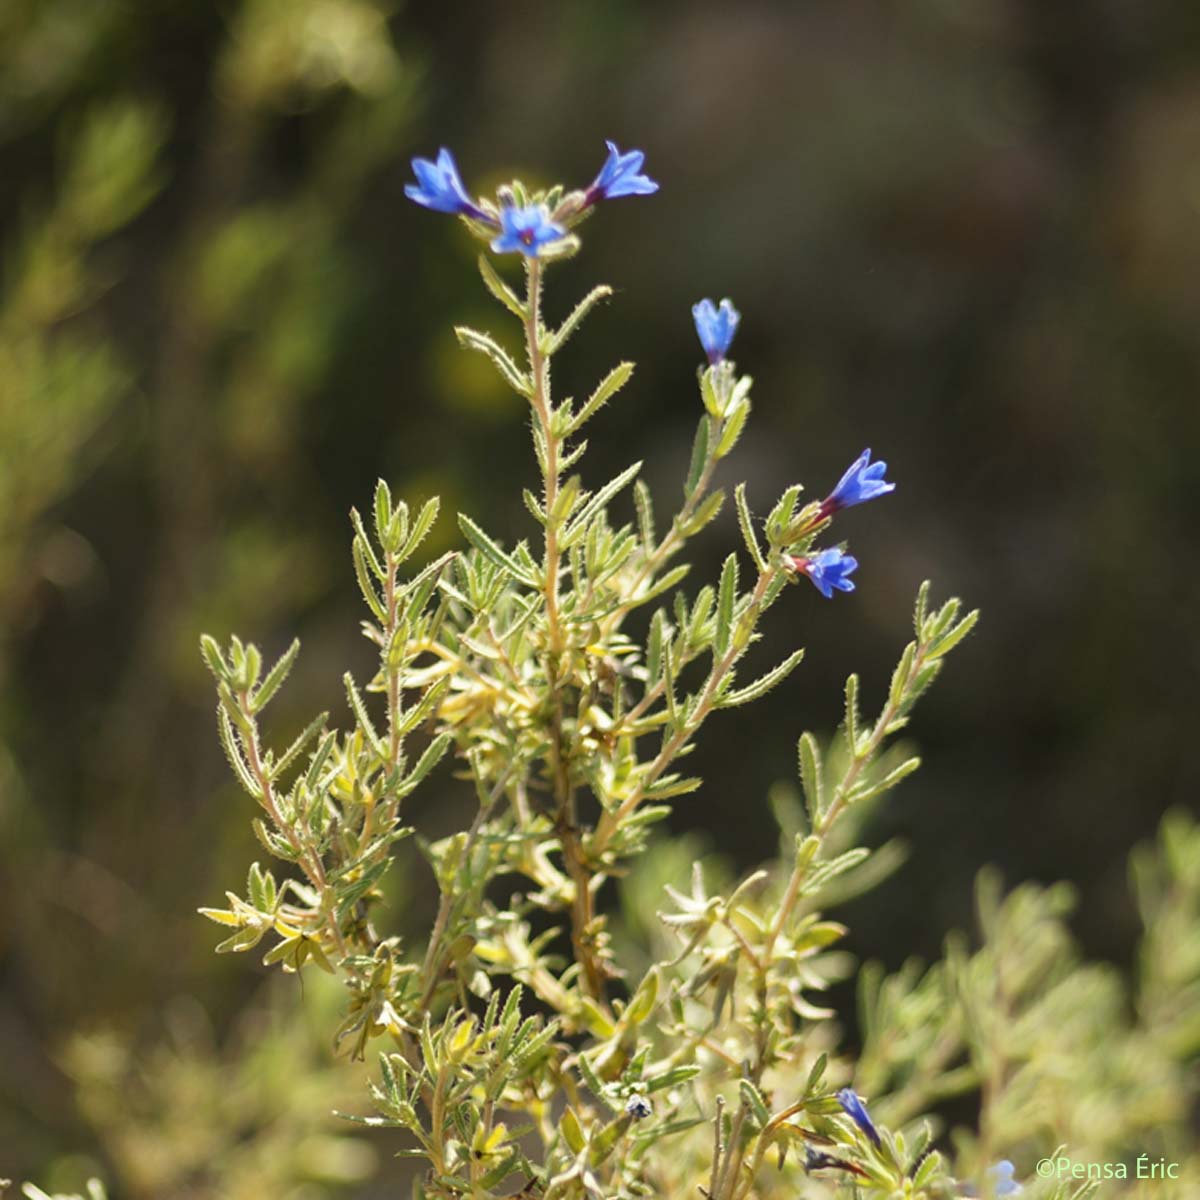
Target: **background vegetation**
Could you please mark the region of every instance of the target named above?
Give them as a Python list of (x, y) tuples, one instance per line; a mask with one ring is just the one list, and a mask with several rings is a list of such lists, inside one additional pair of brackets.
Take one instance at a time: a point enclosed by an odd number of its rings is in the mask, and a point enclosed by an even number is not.
[[(585, 255), (561, 270), (565, 296), (600, 276), (619, 290), (559, 371), (590, 381), (619, 353), (639, 361), (636, 380), (592, 433), (591, 471), (614, 474), (634, 437), (650, 442), (649, 474), (664, 496), (683, 474), (696, 413), (690, 304), (702, 294), (733, 296), (744, 316), (736, 357), (755, 374), (756, 415), (734, 471), (765, 498), (800, 477), (818, 492), (867, 444), (889, 462), (898, 493), (854, 529), (860, 591), (832, 605), (806, 593), (767, 622), (805, 622), (809, 659), (769, 704), (727, 716), (695, 764), (707, 784), (674, 818), (745, 867), (775, 848), (764, 797), (790, 773), (797, 732), (836, 724), (845, 673), (882, 688), (922, 577), (985, 608), (984, 618), (916, 725), (928, 766), (880, 817), (877, 839), (903, 835), (912, 854), (886, 886), (846, 912), (855, 952), (895, 967), (912, 952), (934, 956), (947, 929), (969, 925), (974, 872), (991, 861), (1010, 879), (1072, 880), (1082, 900), (1073, 925), (1089, 955), (1126, 962), (1137, 923), (1125, 880), (1126, 853), (1172, 804), (1195, 805), (1199, 770), (1187, 734), (1196, 712), (1200, 382), (1200, 20), (1189, 5), (920, 0), (905, 3), (433, 5), (316, 0), (88, 4), (87, 0), (12, 0), (0, 10), (0, 246), (0, 861), (7, 903), (0, 940), (0, 1174), (76, 1180), (87, 1155), (125, 1196), (295, 1194), (367, 1175), (373, 1166), (334, 1124), (312, 1137), (289, 1036), (270, 1031), (312, 1023), (313, 1071), (324, 1070), (320, 988), (255, 996), (243, 963), (212, 958), (212, 931), (193, 911), (239, 881), (251, 838), (212, 734), (211, 689), (195, 648), (199, 630), (240, 631), (276, 653), (298, 632), (306, 651), (276, 714), (283, 724), (332, 703), (344, 668), (366, 669), (346, 515), (382, 475), (412, 501), (439, 491), (446, 510), (488, 511), (493, 531), (527, 532), (518, 486), (532, 480), (524, 413), (482, 359), (458, 351), (450, 323), (471, 323), (480, 300), (469, 238), (403, 201), (410, 156), (452, 144), (468, 178), (591, 179), (608, 137), (645, 148), (660, 194), (589, 223)], [(472, 799), (447, 778), (417, 794), (414, 820), (433, 837), (459, 826)], [(397, 923), (427, 927), (435, 899), (417, 857), (392, 879)], [(736, 537), (732, 511), (706, 534), (710, 575)], [(318, 1151), (301, 1165), (263, 1143), (263, 1127)], [(247, 1166), (215, 1185), (203, 1172), (241, 1146)], [(231, 1066), (249, 1043), (276, 1068)], [(457, 536), (445, 519), (425, 548), (435, 556)]]

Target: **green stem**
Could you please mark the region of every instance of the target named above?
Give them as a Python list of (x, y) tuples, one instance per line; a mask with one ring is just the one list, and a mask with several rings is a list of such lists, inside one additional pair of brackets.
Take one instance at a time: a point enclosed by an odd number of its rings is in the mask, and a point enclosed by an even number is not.
[[(690, 719), (666, 741), (644, 777), (632, 793), (614, 810), (605, 810), (592, 839), (591, 854), (597, 856), (605, 850), (625, 819), (636, 810), (648, 791), (680, 752), (713, 709), (717, 693), (725, 677), (744, 651), (749, 638), (735, 636), (728, 651), (713, 663), (696, 707)], [(743, 628), (751, 631), (761, 614), (769, 587), (782, 568), (770, 565), (760, 574), (749, 604), (742, 618)]]
[(529, 258), (525, 329), (527, 353), (532, 383), (531, 403), (541, 430), (544, 449), (544, 501), (546, 518), (544, 548), (545, 595), (547, 623), (547, 645), (545, 668), (552, 712), (552, 768), (558, 828), (565, 864), (572, 881), (571, 932), (574, 954), (582, 969), (582, 982), (587, 992), (601, 1003), (604, 999), (604, 974), (596, 956), (591, 933), (594, 917), (590, 874), (580, 845), (575, 790), (570, 780), (569, 759), (565, 746), (560, 673), (564, 644), (558, 601), (561, 555), (558, 542), (559, 524), (554, 512), (559, 496), (561, 440), (554, 431), (548, 363), (541, 344), (541, 262), (536, 258)]
[(238, 692), (238, 705), (249, 732), (243, 736), (248, 766), (261, 791), (262, 802), (276, 827), (284, 834), (300, 865), (318, 893), (330, 932), (342, 958), (348, 955), (346, 943), (329, 901), (329, 890), (324, 868), (319, 855), (305, 847), (293, 825), (283, 820), (275, 795), (273, 785), (262, 760), (257, 723), (254, 717), (249, 692)]

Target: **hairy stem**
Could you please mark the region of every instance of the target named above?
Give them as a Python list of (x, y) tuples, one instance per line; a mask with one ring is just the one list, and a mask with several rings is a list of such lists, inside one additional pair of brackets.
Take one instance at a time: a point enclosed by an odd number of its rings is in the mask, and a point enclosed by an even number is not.
[(249, 690), (243, 690), (237, 694), (238, 706), (249, 732), (243, 735), (243, 740), (248, 766), (261, 791), (262, 802), (276, 827), (283, 833), (297, 857), (297, 861), (314, 887), (318, 890), (329, 930), (342, 958), (348, 955), (346, 943), (333, 909), (328, 906), (328, 884), (319, 854), (312, 853), (305, 847), (292, 823), (283, 820), (274, 791), (274, 787), (262, 761), (257, 726), (253, 713)]
[[(606, 849), (623, 821), (636, 810), (648, 791), (676, 757), (712, 711), (718, 691), (726, 676), (743, 652), (748, 638), (735, 636), (728, 651), (713, 663), (693, 715), (665, 743), (641, 782), (616, 810), (605, 810), (596, 829), (590, 849), (593, 856), (598, 855)], [(749, 604), (742, 617), (743, 628), (750, 632), (762, 611), (768, 589), (782, 568), (770, 564), (759, 576)]]
[(591, 878), (580, 844), (575, 790), (570, 779), (569, 757), (564, 732), (560, 673), (564, 646), (558, 598), (561, 557), (558, 541), (559, 522), (554, 512), (559, 496), (561, 440), (554, 431), (548, 364), (541, 345), (541, 262), (536, 258), (527, 259), (528, 280), (525, 328), (527, 356), (532, 380), (531, 404), (540, 427), (544, 449), (544, 501), (546, 517), (544, 548), (545, 592), (548, 642), (545, 665), (552, 715), (551, 763), (557, 814), (557, 823), (565, 864), (573, 884), (571, 912), (571, 935), (574, 954), (582, 969), (582, 982), (587, 992), (597, 1000), (604, 1001), (604, 974), (594, 950), (592, 931), (594, 916)]

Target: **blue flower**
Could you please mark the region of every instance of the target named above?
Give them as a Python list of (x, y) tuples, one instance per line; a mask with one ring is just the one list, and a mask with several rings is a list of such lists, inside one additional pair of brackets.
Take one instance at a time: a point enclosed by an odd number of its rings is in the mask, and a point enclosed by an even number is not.
[[(987, 1168), (986, 1174), (990, 1181), (990, 1195), (997, 1197), (1018, 1195), (1023, 1193), (1023, 1186), (1013, 1178), (1014, 1167), (1011, 1161), (1004, 1159)], [(958, 1194), (973, 1199), (979, 1197), (979, 1189), (970, 1182), (959, 1185)]]
[(821, 508), (822, 516), (827, 516), (836, 511), (862, 503), (893, 491), (896, 485), (883, 479), (888, 464), (881, 461), (870, 463), (871, 450), (866, 449), (845, 473), (835, 488), (823, 502)]
[(522, 207), (511, 204), (500, 209), (501, 233), (491, 244), (491, 249), (496, 253), (519, 252), (533, 258), (538, 257), (541, 247), (563, 237), (565, 233), (563, 228), (551, 221), (549, 212), (545, 204), (535, 204)]
[(991, 1180), (991, 1186), (992, 1194), (997, 1197), (1020, 1194), (1023, 1190), (1021, 1185), (1013, 1178), (1014, 1166), (1011, 1161), (1004, 1159), (989, 1167), (987, 1173)]
[(624, 196), (652, 194), (658, 190), (659, 184), (641, 172), (645, 156), (643, 151), (635, 150), (622, 154), (613, 142), (607, 141), (609, 154), (599, 174), (587, 190), (584, 205), (594, 204), (598, 199), (612, 199)]
[(723, 360), (730, 347), (741, 316), (729, 299), (723, 299), (718, 307), (709, 299), (705, 299), (693, 306), (693, 316), (698, 337), (711, 365)]
[(418, 157), (412, 160), (412, 168), (418, 183), (405, 185), (405, 193), (408, 198), (425, 207), (438, 212), (466, 214), (476, 218), (486, 219), (485, 214), (471, 201), (466, 192), (453, 156), (446, 147), (440, 149), (437, 161)]
[[(794, 569), (806, 575), (823, 596), (831, 599), (834, 589), (845, 592), (853, 592), (856, 584), (847, 577), (857, 569), (858, 564), (856, 559), (836, 547), (819, 551), (812, 557), (792, 557), (791, 561)], [(844, 1089), (836, 1095), (844, 1110), (878, 1143), (878, 1137), (861, 1101), (851, 1089)]]

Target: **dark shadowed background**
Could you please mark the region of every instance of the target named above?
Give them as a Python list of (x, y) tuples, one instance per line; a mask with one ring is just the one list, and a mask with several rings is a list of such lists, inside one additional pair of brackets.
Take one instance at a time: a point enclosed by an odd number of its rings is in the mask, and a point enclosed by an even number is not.
[[(678, 498), (698, 408), (692, 302), (730, 295), (744, 314), (734, 356), (755, 378), (755, 415), (723, 482), (745, 480), (760, 515), (792, 481), (821, 496), (865, 445), (887, 460), (897, 492), (840, 523), (861, 564), (853, 597), (793, 588), (770, 615), (764, 662), (803, 642), (808, 660), (767, 702), (717, 718), (695, 759), (707, 785), (675, 814), (746, 868), (775, 847), (766, 790), (792, 774), (797, 734), (836, 725), (843, 677), (858, 669), (872, 708), (907, 637), (912, 598), (922, 578), (984, 610), (982, 623), (918, 713), (913, 730), (927, 764), (883, 813), (875, 836), (904, 836), (911, 858), (882, 890), (847, 911), (854, 951), (895, 965), (969, 922), (972, 876), (987, 861), (1011, 879), (1074, 880), (1081, 898), (1076, 927), (1089, 954), (1124, 961), (1133, 935), (1124, 858), (1171, 804), (1195, 805), (1200, 485), (1200, 7), (1165, 0), (698, 3), (408, 4), (355, 0), (9, 1), (0, 13), (0, 210), (4, 267), (0, 335), (0, 767), (0, 1175), (45, 1171), (76, 1151), (142, 1196), (102, 1120), (78, 1099), (69, 1035), (104, 1027), (152, 1044), (183, 997), (194, 997), (219, 1042), (263, 977), (252, 958), (215, 959), (215, 931), (193, 913), (239, 883), (256, 846), (214, 735), (212, 690), (196, 649), (199, 632), (238, 633), (277, 653), (298, 633), (305, 652), (274, 718), (284, 733), (322, 707), (341, 717), (343, 669), (366, 670), (346, 518), (382, 474), (410, 501), (440, 492), (444, 510), (430, 554), (455, 545), (454, 511), (471, 511), (509, 542), (532, 533), (519, 491), (535, 479), (525, 411), (481, 358), (457, 350), (452, 323), (505, 328), (475, 273), (475, 245), (458, 224), (405, 201), (410, 157), (452, 146), (470, 188), (487, 191), (506, 178), (586, 185), (603, 161), (605, 137), (645, 150), (658, 195), (613, 202), (583, 228), (584, 253), (549, 276), (551, 317), (599, 281), (617, 292), (563, 356), (558, 392), (579, 394), (620, 357), (638, 361), (634, 382), (594, 425), (583, 473), (594, 482), (642, 457), (662, 513)], [(470, 799), (445, 777), (415, 798), (416, 823), (433, 836), (455, 827)], [(392, 897), (398, 926), (421, 934), (433, 909), (430, 878), (416, 858)], [(731, 511), (705, 533), (694, 578), (709, 578), (738, 537)], [(206, 1194), (158, 1182), (157, 1196)]]

